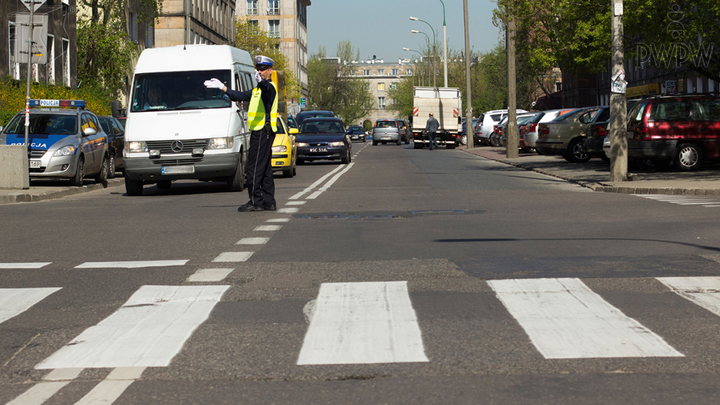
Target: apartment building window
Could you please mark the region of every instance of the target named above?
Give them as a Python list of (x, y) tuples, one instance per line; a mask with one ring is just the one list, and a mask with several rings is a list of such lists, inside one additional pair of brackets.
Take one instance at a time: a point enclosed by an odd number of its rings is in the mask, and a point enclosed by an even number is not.
[(384, 82), (380, 82), (379, 84), (378, 82), (378, 91), (384, 91), (385, 89), (385, 84)]
[(72, 86), (71, 85), (70, 68), (70, 52), (69, 54), (70, 47), (70, 43), (69, 39), (63, 38), (62, 41), (62, 52), (63, 74), (63, 84), (68, 87)]
[(280, 14), (279, 5), (279, 0), (269, 0), (268, 13), (270, 15), (278, 15)]
[(398, 75), (400, 74), (399, 71), (400, 73), (399, 69), (392, 69), (392, 75)]
[(12, 78), (16, 80), (20, 80), (20, 64), (14, 58), (16, 43), (16, 27), (14, 22), (9, 22), (9, 60), (9, 71)]
[(409, 75), (413, 75), (413, 70), (411, 69), (406, 69), (406, 74)]
[(145, 30), (145, 48), (152, 48), (154, 45), (154, 26), (152, 22), (149, 22), (146, 27)]
[(378, 69), (377, 72), (378, 75), (384, 75), (384, 69)]
[(52, 35), (48, 35), (47, 42), (47, 53), (46, 72), (47, 84), (55, 85), (55, 59), (54, 36)]
[(390, 84), (390, 89), (397, 89), (397, 82), (393, 82), (391, 83)]
[(268, 35), (272, 38), (280, 38), (280, 21), (278, 20), (269, 20), (269, 30)]
[(363, 75), (365, 76), (369, 76), (370, 74), (370, 70), (368, 69), (363, 69)]
[(385, 97), (378, 97), (378, 108), (381, 109), (385, 109), (386, 104), (385, 103)]
[(247, 15), (258, 15), (258, 1), (256, 0), (247, 0)]

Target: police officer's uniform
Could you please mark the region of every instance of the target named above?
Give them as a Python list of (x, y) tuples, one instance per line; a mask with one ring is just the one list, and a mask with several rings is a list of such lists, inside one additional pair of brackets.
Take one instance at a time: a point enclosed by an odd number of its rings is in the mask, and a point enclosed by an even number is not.
[[(274, 182), (271, 161), (271, 150), (277, 130), (278, 113), (278, 94), (276, 86), (272, 81), (262, 79), (253, 90), (242, 92), (226, 88), (226, 93), (232, 101), (250, 101), (248, 109), (248, 125), (251, 132), (251, 137), (248, 152), (248, 160), (246, 166), (246, 179), (249, 196), (249, 202), (237, 209), (242, 212), (249, 211), (276, 210), (276, 203), (274, 196)], [(273, 67), (274, 61), (266, 56), (255, 56), (256, 68)]]

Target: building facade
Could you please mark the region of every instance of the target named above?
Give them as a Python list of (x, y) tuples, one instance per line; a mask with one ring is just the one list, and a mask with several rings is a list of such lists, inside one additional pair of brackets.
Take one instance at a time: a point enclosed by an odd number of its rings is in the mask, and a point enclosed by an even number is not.
[(154, 47), (163, 47), (188, 44), (234, 44), (235, 20), (235, 0), (162, 0), (162, 13), (154, 28)]
[(388, 109), (392, 101), (388, 94), (388, 90), (395, 87), (402, 78), (415, 75), (415, 66), (405, 60), (400, 60), (396, 63), (387, 63), (381, 59), (372, 59), (370, 60), (352, 61), (347, 63), (352, 67), (351, 77), (365, 81), (375, 100), (375, 104), (373, 108), (365, 119), (374, 123), (377, 119), (390, 118), (401, 118), (406, 119), (409, 117), (398, 117), (396, 112)]
[[(35, 24), (40, 23), (39, 19), (47, 18), (47, 34), (44, 39), (45, 63), (31, 63), (31, 81), (39, 83), (75, 87), (77, 83), (76, 20), (76, 0), (46, 0), (35, 12)], [(21, 0), (3, 0), (0, 4), (0, 23), (8, 36), (2, 35), (6, 39), (0, 46), (0, 77), (10, 77), (16, 80), (26, 81), (27, 75), (27, 64), (21, 62), (18, 58), (18, 51), (27, 54), (27, 42), (21, 44), (20, 33), (22, 22), (22, 14), (29, 14), (30, 10), (25, 6)], [(33, 57), (33, 61), (38, 61), (38, 57)]]
[[(237, 18), (248, 18), (260, 28), (268, 32), (270, 36), (280, 40), (280, 51), (288, 58), (288, 66), (292, 67), (292, 72), (296, 76), (302, 97), (306, 97), (308, 93), (307, 61), (308, 57), (307, 42), (307, 9), (311, 4), (311, 0), (237, 0), (236, 7)], [(287, 106), (289, 114), (295, 114), (300, 111), (300, 100), (288, 100)]]

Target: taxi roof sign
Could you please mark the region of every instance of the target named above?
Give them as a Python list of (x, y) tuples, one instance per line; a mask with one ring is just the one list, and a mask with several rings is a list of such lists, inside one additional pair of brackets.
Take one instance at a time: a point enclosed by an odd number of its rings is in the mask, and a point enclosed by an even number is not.
[(29, 99), (29, 107), (60, 107), (83, 108), (87, 106), (85, 100), (67, 100), (45, 99)]

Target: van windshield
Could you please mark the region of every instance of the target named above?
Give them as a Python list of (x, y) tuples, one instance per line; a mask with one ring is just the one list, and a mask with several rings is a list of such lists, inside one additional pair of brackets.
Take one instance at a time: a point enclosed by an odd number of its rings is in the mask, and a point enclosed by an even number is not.
[(211, 71), (167, 72), (144, 74), (139, 74), (135, 76), (132, 96), (131, 111), (135, 112), (226, 108), (231, 107), (231, 102), (221, 89), (207, 89), (203, 84), (207, 79), (216, 78), (230, 87), (230, 80), (231, 74), (230, 70), (215, 70)]

